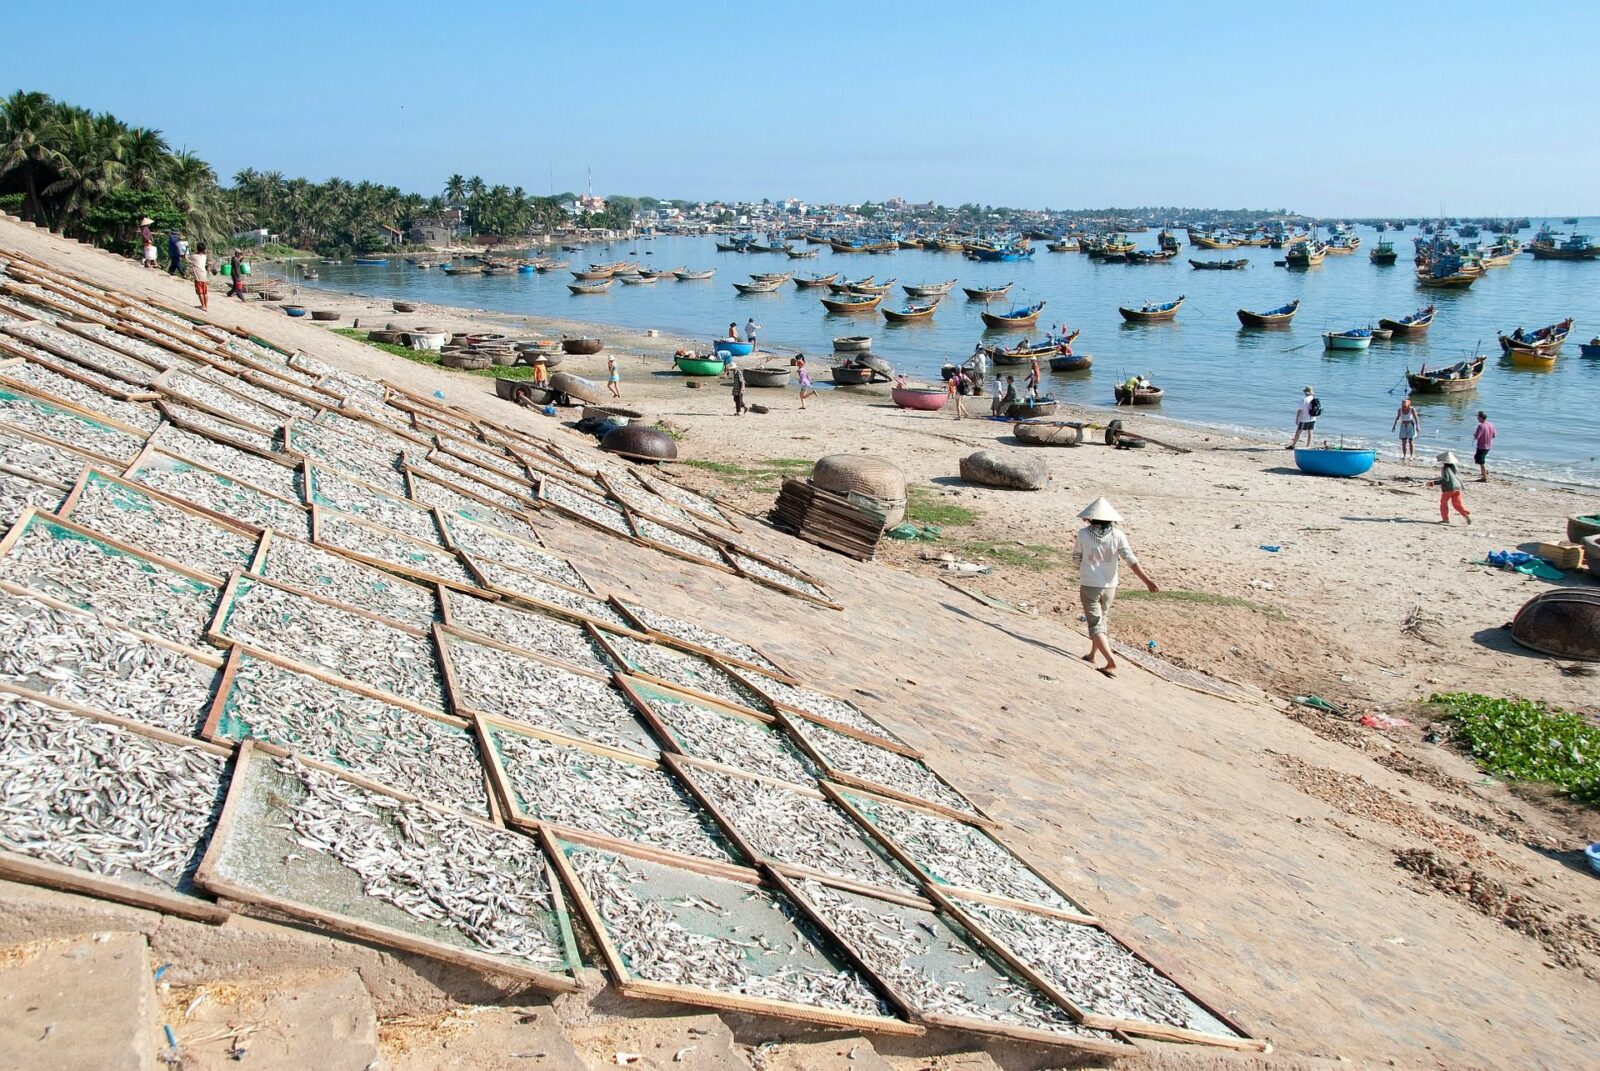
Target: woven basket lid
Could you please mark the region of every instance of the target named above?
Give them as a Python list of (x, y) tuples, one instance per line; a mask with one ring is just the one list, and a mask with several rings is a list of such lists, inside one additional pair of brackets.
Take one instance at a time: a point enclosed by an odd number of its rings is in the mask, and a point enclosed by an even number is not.
[(902, 502), (906, 495), (906, 476), (900, 468), (883, 458), (868, 455), (848, 454), (827, 455), (815, 464), (810, 479), (815, 486), (843, 496), (853, 492), (889, 502)]

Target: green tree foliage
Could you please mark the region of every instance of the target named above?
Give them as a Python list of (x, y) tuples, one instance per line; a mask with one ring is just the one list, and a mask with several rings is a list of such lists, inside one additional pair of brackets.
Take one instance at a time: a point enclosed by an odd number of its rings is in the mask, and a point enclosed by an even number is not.
[(184, 217), (165, 192), (158, 190), (144, 190), (122, 187), (97, 198), (81, 220), (82, 231), (95, 243), (120, 253), (137, 253), (138, 219), (148, 216), (152, 221), (152, 231), (161, 235), (172, 229), (181, 229), (185, 224)]

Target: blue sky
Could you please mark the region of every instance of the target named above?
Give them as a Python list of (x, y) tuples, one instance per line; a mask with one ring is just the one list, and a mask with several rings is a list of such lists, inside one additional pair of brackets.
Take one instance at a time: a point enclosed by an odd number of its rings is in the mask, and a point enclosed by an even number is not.
[(1588, 2), (1188, 3), (726, 3), (370, 3), (365, 0), (218, 4), (72, 0), (52, 5), (8, 5), (0, 93), (26, 87), (164, 131), (173, 145), (195, 149), (226, 177), (245, 166), (314, 178), (365, 178), (431, 194), (452, 171), (541, 192), (582, 190), (591, 165), (596, 193), (692, 198), (921, 199), (1042, 207), (1160, 204), (1291, 209), (1324, 215), (1600, 212), (1600, 91), (1591, 80), (1600, 34), (1600, 3)]

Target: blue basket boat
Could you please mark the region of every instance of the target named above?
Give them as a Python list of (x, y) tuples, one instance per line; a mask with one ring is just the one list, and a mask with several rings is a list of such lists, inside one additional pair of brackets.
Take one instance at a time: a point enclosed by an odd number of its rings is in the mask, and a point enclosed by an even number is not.
[(358, 265), (379, 266), (388, 264), (388, 258), (358, 257), (354, 257), (353, 262)]
[(1295, 463), (1301, 471), (1310, 475), (1343, 478), (1359, 476), (1369, 471), (1376, 462), (1376, 450), (1335, 447), (1295, 449)]
[(748, 342), (740, 342), (724, 339), (714, 341), (713, 345), (714, 353), (719, 356), (725, 354), (736, 357), (749, 356), (753, 351), (754, 343)]

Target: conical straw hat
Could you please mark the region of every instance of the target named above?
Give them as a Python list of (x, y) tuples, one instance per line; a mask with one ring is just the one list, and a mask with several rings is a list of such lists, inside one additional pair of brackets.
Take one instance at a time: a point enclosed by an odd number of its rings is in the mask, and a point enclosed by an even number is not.
[(1120, 523), (1122, 519), (1118, 513), (1104, 496), (1097, 498), (1078, 514), (1079, 518), (1092, 521), (1108, 521), (1114, 523)]

